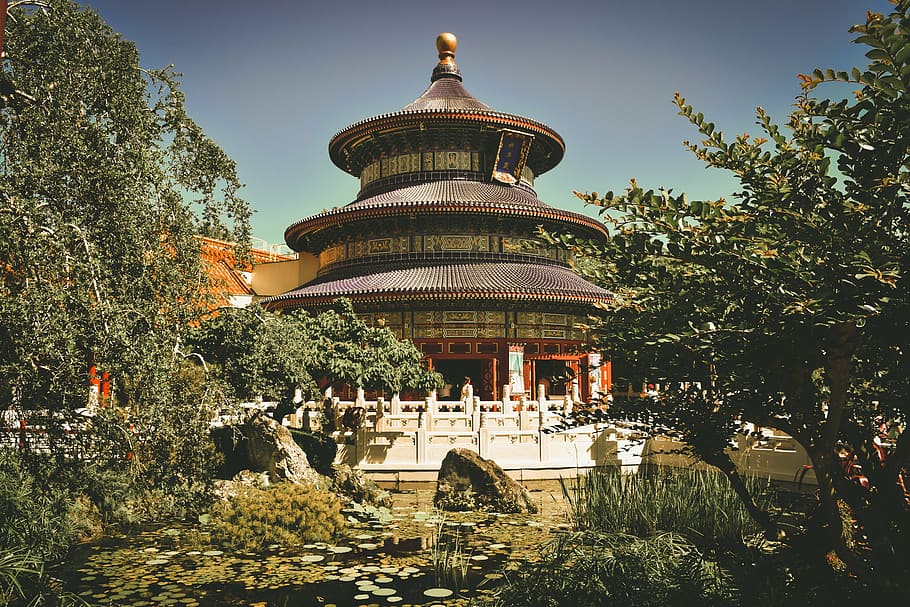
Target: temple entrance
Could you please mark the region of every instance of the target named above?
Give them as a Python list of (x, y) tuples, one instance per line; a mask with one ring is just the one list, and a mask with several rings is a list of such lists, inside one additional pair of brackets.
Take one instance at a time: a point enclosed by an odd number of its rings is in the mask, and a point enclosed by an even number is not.
[(488, 366), (489, 361), (482, 359), (433, 359), (433, 365), (435, 370), (443, 375), (447, 387), (438, 391), (438, 399), (443, 400), (459, 400), (465, 377), (470, 377), (474, 388), (474, 395), (484, 399), (490, 398), (483, 384), (484, 373)]
[(536, 395), (536, 385), (544, 384), (547, 396), (563, 396), (571, 393), (571, 385), (575, 375), (574, 371), (569, 365), (568, 361), (560, 360), (535, 360), (535, 385), (532, 387)]

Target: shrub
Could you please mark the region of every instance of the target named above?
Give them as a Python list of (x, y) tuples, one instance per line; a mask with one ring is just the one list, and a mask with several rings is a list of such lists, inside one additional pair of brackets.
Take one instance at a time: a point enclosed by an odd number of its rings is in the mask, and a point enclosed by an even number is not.
[(224, 506), (216, 510), (213, 539), (226, 546), (249, 551), (260, 551), (272, 544), (288, 547), (315, 541), (328, 541), (346, 524), (341, 514), (341, 503), (335, 495), (312, 487), (290, 483), (280, 483), (267, 488), (244, 487)]
[[(75, 517), (70, 515), (75, 506), (75, 500), (65, 489), (49, 482), (49, 478), (45, 473), (44, 456), (30, 455), (31, 462), (26, 462), (14, 451), (0, 449), (0, 538), (0, 549), (25, 550), (41, 559), (55, 559), (63, 555), (79, 532)], [(27, 470), (27, 464), (32, 464), (37, 470)]]

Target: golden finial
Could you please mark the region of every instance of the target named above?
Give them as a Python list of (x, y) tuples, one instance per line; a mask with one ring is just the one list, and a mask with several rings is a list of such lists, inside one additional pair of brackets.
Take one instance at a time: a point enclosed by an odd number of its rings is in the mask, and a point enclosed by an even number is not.
[(454, 60), (455, 51), (457, 46), (457, 40), (454, 34), (448, 33), (442, 33), (437, 36), (436, 43), (440, 60), (434, 69), (430, 80), (434, 82), (440, 78), (446, 77), (455, 78), (460, 81), (462, 80), (461, 74)]
[(436, 44), (439, 55), (440, 63), (453, 64), (454, 62), (455, 51), (457, 47), (457, 39), (455, 35), (451, 33), (445, 32), (438, 35), (436, 40)]

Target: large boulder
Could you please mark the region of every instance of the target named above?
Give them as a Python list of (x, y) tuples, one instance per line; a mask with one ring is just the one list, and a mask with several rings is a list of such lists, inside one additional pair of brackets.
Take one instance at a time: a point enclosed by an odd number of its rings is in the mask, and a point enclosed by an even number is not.
[(500, 466), (491, 460), (486, 460), (473, 451), (457, 448), (448, 452), (442, 463), (438, 476), (434, 505), (443, 510), (479, 510), (503, 513), (537, 513), (538, 509), (527, 490), (505, 473)]
[(306, 454), (295, 442), (289, 430), (269, 416), (256, 410), (244, 422), (239, 428), (242, 435), (249, 466), (255, 472), (267, 472), (272, 481), (284, 480), (301, 484), (313, 484), (324, 482), (320, 475), (310, 466)]

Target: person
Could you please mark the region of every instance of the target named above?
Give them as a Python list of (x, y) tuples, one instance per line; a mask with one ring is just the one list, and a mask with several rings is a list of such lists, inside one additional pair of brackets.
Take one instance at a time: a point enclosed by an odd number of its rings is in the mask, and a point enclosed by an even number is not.
[(470, 377), (465, 377), (465, 381), (462, 387), (461, 392), (461, 401), (467, 405), (468, 402), (473, 400), (473, 388)]

